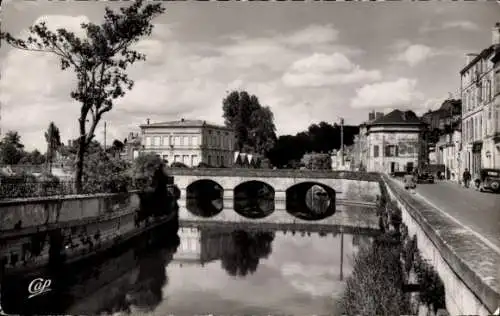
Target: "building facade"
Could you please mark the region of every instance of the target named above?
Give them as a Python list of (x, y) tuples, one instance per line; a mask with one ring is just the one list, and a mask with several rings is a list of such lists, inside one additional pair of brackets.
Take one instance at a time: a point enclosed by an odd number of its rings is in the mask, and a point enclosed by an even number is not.
[(368, 125), (375, 120), (380, 118), (384, 116), (384, 112), (379, 112), (371, 111), (369, 115), (368, 121), (360, 125), (359, 134), (355, 136), (352, 157), (352, 167), (356, 170), (365, 170), (367, 169), (369, 153), (369, 148), (367, 144), (368, 138)]
[(461, 138), (462, 138), (460, 130), (454, 130), (453, 132), (444, 134), (442, 135), (436, 145), (436, 164), (440, 164), (444, 165), (445, 173), (444, 175), (445, 179), (458, 182), (461, 178), (461, 175), (463, 172), (461, 164)]
[(469, 169), (474, 178), (478, 177), (481, 168), (500, 168), (500, 148), (498, 136), (500, 128), (500, 22), (493, 27), (492, 45), (484, 49), (478, 54), (468, 54), (466, 65), (460, 72), (461, 78), (462, 116), (462, 136), (463, 152), (462, 166)]
[(367, 165), (367, 171), (372, 172), (382, 172), (387, 173), (407, 171), (411, 171), (417, 168), (421, 168), (424, 162), (423, 149), (423, 134), (426, 125), (411, 111), (406, 111), (394, 110), (386, 115), (374, 120), (367, 124), (367, 146), (368, 150)]
[(148, 123), (140, 126), (142, 150), (144, 152), (156, 153), (168, 164), (177, 163), (181, 163), (190, 167), (195, 167), (202, 163), (217, 167), (230, 167), (233, 163), (233, 156), (235, 140), (235, 135), (233, 130), (226, 127), (213, 124), (209, 124), (205, 121), (199, 120), (188, 120), (183, 119), (177, 121), (154, 123)]

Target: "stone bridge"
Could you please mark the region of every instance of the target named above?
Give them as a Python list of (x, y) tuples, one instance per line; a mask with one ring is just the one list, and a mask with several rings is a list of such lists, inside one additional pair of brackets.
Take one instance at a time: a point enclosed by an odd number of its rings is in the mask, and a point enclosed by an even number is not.
[[(380, 184), (380, 176), (375, 173), (365, 173), (345, 171), (268, 170), (258, 169), (169, 169), (168, 173), (174, 176), (175, 183), (181, 192), (179, 202), (181, 219), (197, 221), (203, 220), (233, 222), (268, 222), (288, 224), (304, 223), (311, 220), (317, 221), (321, 220), (321, 224), (361, 228), (378, 229), (378, 225), (375, 208), (377, 196), (381, 195)], [(307, 209), (311, 210), (306, 200), (307, 195), (311, 188), (313, 193), (319, 196), (323, 195), (327, 205), (321, 214), (317, 216), (313, 212), (301, 213), (295, 209)], [(259, 200), (260, 207), (265, 208), (260, 214), (254, 215), (243, 214), (240, 209), (249, 206), (240, 201), (252, 197)], [(193, 211), (195, 200), (208, 199), (208, 211)]]

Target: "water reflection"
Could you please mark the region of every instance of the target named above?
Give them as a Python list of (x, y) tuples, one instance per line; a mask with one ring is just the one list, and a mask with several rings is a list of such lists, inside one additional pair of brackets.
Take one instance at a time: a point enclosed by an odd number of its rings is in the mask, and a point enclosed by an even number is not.
[[(289, 230), (241, 226), (235, 229), (223, 224), (208, 224), (192, 223), (190, 227), (182, 227), (176, 232), (177, 236), (160, 231), (130, 248), (101, 261), (70, 269), (52, 277), (55, 285), (54, 291), (33, 301), (26, 301), (25, 296), (14, 302), (24, 307), (20, 314), (79, 314), (89, 315), (123, 313), (132, 315), (142, 313), (186, 315), (201, 314), (250, 314), (257, 315), (280, 314), (300, 315), (304, 314), (336, 314), (341, 312), (337, 302), (345, 286), (340, 276), (346, 277), (352, 272), (353, 258), (362, 245), (371, 243), (371, 237), (341, 233), (333, 234), (326, 227), (317, 228), (313, 225), (299, 226)], [(17, 280), (9, 280), (11, 290)], [(28, 280), (24, 280), (21, 286), (23, 290)], [(17, 299), (11, 295), (10, 299)]]
[(248, 181), (237, 186), (234, 190), (234, 211), (243, 216), (249, 218), (264, 218), (271, 214), (275, 208), (274, 199), (276, 194), (272, 186), (260, 181)]

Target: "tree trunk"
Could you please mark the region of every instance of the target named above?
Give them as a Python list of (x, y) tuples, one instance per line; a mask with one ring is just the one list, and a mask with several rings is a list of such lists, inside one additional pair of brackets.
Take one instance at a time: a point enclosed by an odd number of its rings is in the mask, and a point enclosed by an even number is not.
[(83, 166), (84, 166), (84, 158), (86, 138), (85, 131), (85, 120), (81, 118), (79, 123), (80, 125), (80, 134), (77, 155), (76, 167), (75, 184), (75, 190), (78, 195), (82, 192)]

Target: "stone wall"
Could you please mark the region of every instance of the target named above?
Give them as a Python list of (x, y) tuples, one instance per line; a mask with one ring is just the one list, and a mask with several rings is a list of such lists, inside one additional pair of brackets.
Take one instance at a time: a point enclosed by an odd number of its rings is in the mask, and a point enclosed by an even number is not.
[(403, 221), (406, 225), (410, 236), (416, 235), (420, 253), (437, 271), (445, 286), (446, 308), (451, 315), (491, 315), (500, 304), (500, 276), (496, 274), (500, 262), (500, 255), (486, 245), (475, 236), (448, 218), (407, 191), (398, 183), (394, 180), (384, 176), (384, 181), (386, 185), (389, 197), (398, 204), (402, 212)]
[(60, 197), (30, 198), (16, 199), (5, 201), (0, 201), (0, 232), (23, 229), (43, 225), (78, 221), (100, 217), (107, 215), (109, 216), (118, 212), (129, 213), (139, 208), (139, 197), (134, 194), (109, 194), (87, 195)]

